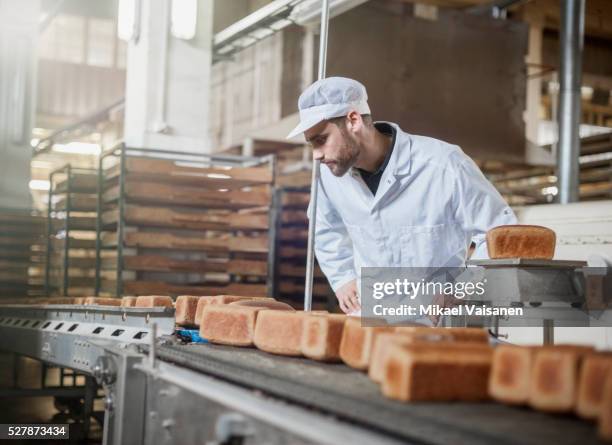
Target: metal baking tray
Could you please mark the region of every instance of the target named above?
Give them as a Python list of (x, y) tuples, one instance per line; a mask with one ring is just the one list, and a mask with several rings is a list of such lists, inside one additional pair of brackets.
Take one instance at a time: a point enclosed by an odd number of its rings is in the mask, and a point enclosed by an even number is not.
[(586, 261), (566, 260), (547, 260), (535, 259), (513, 258), (507, 259), (483, 259), (467, 260), (467, 266), (498, 267), (536, 267), (559, 268), (579, 268), (584, 267), (587, 265)]

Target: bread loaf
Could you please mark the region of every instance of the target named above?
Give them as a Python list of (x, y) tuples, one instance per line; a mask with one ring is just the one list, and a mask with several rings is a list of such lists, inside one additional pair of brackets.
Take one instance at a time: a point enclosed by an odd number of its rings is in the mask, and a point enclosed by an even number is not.
[(287, 303), (281, 302), (271, 298), (259, 298), (261, 299), (243, 300), (235, 301), (229, 304), (236, 305), (261, 308), (279, 310), (295, 311), (295, 309)]
[(382, 332), (391, 332), (396, 328), (385, 326), (375, 326), (367, 327), (361, 325), (361, 319), (358, 317), (348, 317), (345, 323), (341, 340), (339, 353), (342, 360), (347, 365), (356, 369), (367, 370), (370, 362), (371, 352), (376, 335)]
[(124, 307), (134, 307), (136, 304), (137, 297), (133, 296), (126, 296), (121, 298), (121, 306)]
[(229, 304), (233, 302), (248, 300), (267, 300), (267, 297), (249, 297), (245, 296), (223, 295), (219, 295), (212, 298), (215, 305), (216, 304)]
[(199, 298), (196, 308), (195, 320), (195, 326), (201, 326), (201, 321), (204, 309), (210, 304), (214, 303), (214, 296), (203, 296)]
[(601, 438), (607, 441), (612, 441), (612, 371), (609, 371), (606, 375), (603, 388), (601, 405), (598, 420), (598, 431)]
[(180, 326), (192, 327), (196, 325), (195, 319), (198, 302), (201, 297), (188, 295), (182, 295), (177, 297), (175, 304), (175, 323)]
[(510, 345), (500, 345), (495, 348), (493, 355), (493, 363), (489, 383), (489, 395), (495, 400), (505, 403), (518, 405), (527, 403), (530, 393), (530, 387), (533, 359), (536, 349), (531, 347), (527, 347)]
[(530, 225), (506, 225), (497, 227), (488, 231), (486, 238), (489, 257), (493, 259), (514, 258), (537, 259), (543, 259), (548, 260), (553, 258), (555, 250), (556, 236), (554, 231), (545, 227)]
[(368, 371), (369, 378), (379, 383), (383, 380), (384, 369), (388, 356), (390, 350), (393, 345), (407, 345), (419, 341), (454, 341), (453, 336), (449, 333), (450, 329), (442, 328), (418, 327), (399, 327), (390, 332), (383, 332), (376, 335), (373, 344)]
[(257, 348), (266, 352), (280, 355), (297, 356), (301, 356), (301, 341), (303, 329), (303, 322), (305, 318), (305, 313), (301, 311), (292, 312), (288, 311), (268, 310), (262, 310), (258, 315), (255, 330), (254, 343)]
[(487, 386), (492, 358), (492, 350), (491, 346), (474, 343), (459, 343), (455, 342), (445, 343), (418, 342), (408, 345), (394, 345), (389, 352), (381, 387), (383, 394), (387, 397), (402, 401), (477, 401), (487, 399)]
[(93, 297), (86, 297), (83, 303), (85, 305), (97, 305), (116, 306), (120, 306), (121, 302), (122, 301), (118, 298)]
[(54, 298), (50, 298), (47, 303), (47, 304), (58, 305), (69, 305), (74, 304), (74, 298), (68, 297), (56, 297)]
[(213, 343), (237, 346), (252, 346), (253, 342), (257, 315), (261, 308), (246, 307), (242, 306), (208, 304), (204, 307), (200, 323), (200, 336)]
[(173, 307), (173, 299), (169, 296), (138, 296), (136, 300), (135, 307), (147, 308), (156, 307)]
[(529, 402), (530, 406), (536, 409), (549, 412), (569, 412), (573, 410), (576, 403), (579, 372), (582, 358), (588, 353), (592, 352), (593, 348), (583, 346), (561, 345), (559, 346), (543, 347), (536, 350), (532, 369)]
[(301, 339), (301, 351), (303, 355), (314, 360), (325, 361), (339, 361), (340, 357), (339, 352), (344, 324), (347, 317), (342, 314), (328, 314), (318, 313), (316, 314), (308, 313), (304, 319), (303, 331)]
[(576, 408), (576, 413), (581, 417), (587, 419), (597, 419), (600, 414), (602, 405), (605, 381), (608, 374), (612, 369), (612, 354), (606, 353), (588, 354), (584, 359), (581, 368), (578, 389), (578, 394)]

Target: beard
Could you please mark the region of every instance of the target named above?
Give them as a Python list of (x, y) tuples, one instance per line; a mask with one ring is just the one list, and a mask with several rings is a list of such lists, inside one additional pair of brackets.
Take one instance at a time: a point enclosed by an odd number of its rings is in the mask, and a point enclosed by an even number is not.
[(341, 177), (345, 175), (351, 167), (355, 165), (358, 159), (360, 151), (359, 147), (355, 141), (353, 141), (346, 131), (342, 131), (343, 135), (343, 145), (335, 159), (326, 160), (326, 164), (334, 176)]

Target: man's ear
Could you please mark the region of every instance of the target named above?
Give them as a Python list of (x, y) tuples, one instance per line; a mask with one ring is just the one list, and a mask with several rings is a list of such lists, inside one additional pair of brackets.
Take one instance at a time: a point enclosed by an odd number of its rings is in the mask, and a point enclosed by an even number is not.
[(352, 110), (346, 115), (347, 121), (347, 129), (354, 133), (360, 131), (363, 126), (363, 122), (362, 118), (360, 114), (354, 110)]

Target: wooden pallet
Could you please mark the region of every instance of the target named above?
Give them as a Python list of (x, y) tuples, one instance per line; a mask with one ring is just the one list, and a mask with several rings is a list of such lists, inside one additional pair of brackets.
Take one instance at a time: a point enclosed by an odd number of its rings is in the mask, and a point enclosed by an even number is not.
[[(76, 194), (70, 198), (70, 207), (71, 211), (88, 212), (95, 212), (97, 209), (97, 195), (93, 194), (89, 194), (83, 195)], [(54, 206), (54, 209), (59, 210), (67, 210), (68, 200), (66, 196), (60, 196), (57, 202)]]
[[(69, 240), (69, 250), (77, 249), (80, 250), (91, 250), (95, 249), (96, 243), (95, 239), (89, 239), (75, 238), (71, 236)], [(52, 239), (51, 244), (53, 252), (59, 251), (63, 251), (64, 245), (64, 239)]]
[[(280, 265), (279, 270), (280, 275), (288, 277), (295, 277), (299, 278), (304, 279), (306, 275), (306, 269), (305, 265), (297, 265), (284, 263)], [(321, 279), (325, 279), (325, 276), (321, 270), (317, 267), (314, 272), (313, 277)]]
[(227, 271), (228, 273), (236, 275), (246, 275), (251, 276), (266, 277), (268, 273), (268, 264), (267, 260), (249, 260), (235, 259), (228, 262)]
[(42, 294), (41, 279), (41, 267), (43, 263), (45, 251), (45, 219), (30, 211), (7, 209), (0, 209), (0, 295), (9, 295), (36, 296)]
[[(149, 203), (188, 207), (218, 209), (237, 209), (247, 207), (255, 207), (269, 205), (271, 197), (269, 191), (258, 189), (249, 191), (237, 190), (230, 190), (223, 192), (216, 190), (206, 190), (198, 187), (150, 182), (143, 182), (130, 176), (125, 182), (124, 189), (124, 198), (134, 203)], [(107, 189), (103, 194), (103, 200), (105, 204), (113, 203), (118, 200), (120, 193), (120, 187), (116, 185)]]
[[(291, 281), (281, 281), (278, 287), (278, 291), (282, 294), (291, 294), (289, 295), (299, 294), (303, 295), (304, 291), (304, 283), (298, 283)], [(313, 296), (320, 297), (328, 297), (330, 290), (329, 286), (325, 283), (321, 282), (314, 282), (313, 285)]]
[[(196, 272), (200, 273), (213, 272), (227, 272), (229, 261), (195, 260), (192, 259), (186, 260), (175, 259), (162, 255), (147, 254), (124, 256), (124, 269), (130, 271), (170, 272)], [(113, 270), (117, 268), (117, 256), (102, 259), (102, 269)]]
[(229, 229), (234, 230), (268, 230), (270, 226), (270, 218), (268, 213), (233, 213), (228, 216)]
[[(123, 294), (126, 295), (197, 295), (201, 296), (224, 295), (258, 296), (262, 297), (267, 295), (267, 286), (264, 284), (253, 284), (233, 283), (223, 286), (214, 286), (190, 284), (176, 284), (159, 281), (123, 281)], [(102, 292), (113, 294), (116, 288), (116, 282), (108, 280), (103, 280), (101, 288)]]
[(70, 181), (66, 178), (59, 181), (55, 184), (54, 190), (58, 193), (66, 193), (68, 190), (68, 184), (70, 183), (70, 188), (73, 193), (88, 193), (92, 194), (97, 192), (98, 178), (96, 174), (73, 173), (71, 175)]
[(287, 209), (296, 208), (306, 209), (308, 207), (310, 200), (310, 194), (307, 192), (296, 192), (289, 191), (282, 194), (281, 201), (282, 207)]
[[(119, 184), (120, 164), (114, 165), (104, 171), (102, 247), (106, 250), (118, 248), (119, 199), (124, 203), (122, 225), (125, 229), (122, 244), (124, 248), (122, 261), (107, 259), (102, 261), (107, 291), (113, 292), (106, 273), (116, 271), (121, 264), (126, 274), (121, 275), (127, 290), (151, 292), (168, 292), (180, 289), (180, 293), (192, 293), (188, 289), (218, 289), (220, 284), (213, 282), (221, 277), (230, 282), (223, 289), (230, 285), (253, 286), (267, 278), (268, 232), (270, 228), (269, 210), (272, 202), (271, 182), (273, 177), (270, 165), (251, 167), (231, 167), (210, 165), (210, 162), (185, 162), (178, 153), (176, 159), (155, 159), (153, 154), (140, 156), (127, 155), (124, 159), (123, 188)], [(192, 279), (198, 276), (205, 282), (195, 284)]]
[[(129, 232), (124, 234), (123, 244), (127, 247), (156, 249), (177, 250), (182, 250), (204, 252), (228, 252), (228, 237), (207, 238), (195, 236), (179, 236), (171, 233), (161, 232)], [(117, 233), (104, 233), (101, 238), (103, 247), (116, 247), (118, 243)]]
[[(96, 230), (96, 217), (90, 214), (89, 215), (76, 213), (71, 213), (69, 220), (69, 229), (76, 231), (84, 231), (92, 233)], [(66, 225), (66, 220), (63, 216), (62, 218), (54, 218), (52, 221), (52, 230), (56, 232), (64, 230), (64, 228)]]
[[(173, 209), (164, 207), (147, 207), (139, 205), (126, 205), (124, 209), (124, 224), (142, 227), (164, 227), (168, 228), (198, 230), (202, 231), (211, 230), (221, 231), (229, 229), (228, 214), (207, 213)], [(110, 226), (116, 226), (119, 220), (119, 209), (106, 210), (102, 215), (102, 222), (107, 229)]]
[(254, 237), (240, 236), (234, 236), (229, 239), (229, 250), (233, 252), (265, 253), (267, 253), (269, 248), (269, 242), (267, 236)]
[[(191, 163), (182, 161), (155, 159), (140, 158), (127, 158), (125, 164), (125, 170), (131, 179), (138, 181), (150, 181), (188, 185), (211, 189), (228, 189), (232, 190), (259, 184), (270, 184), (273, 179), (273, 174), (269, 167), (198, 167), (196, 162)], [(105, 176), (107, 180), (116, 180), (119, 176), (121, 166), (117, 164), (106, 171)], [(185, 164), (192, 164), (195, 166), (189, 166)]]
[(306, 212), (307, 211), (302, 211), (289, 209), (283, 211), (281, 215), (281, 223), (288, 225), (298, 225), (303, 226), (305, 223), (307, 225), (308, 218)]

